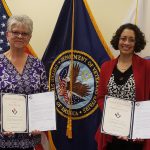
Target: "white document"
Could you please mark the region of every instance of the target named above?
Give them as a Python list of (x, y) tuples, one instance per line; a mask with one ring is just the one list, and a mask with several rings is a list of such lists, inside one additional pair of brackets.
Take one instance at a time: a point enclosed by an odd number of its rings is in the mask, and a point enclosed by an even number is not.
[(103, 113), (102, 128), (102, 132), (104, 132), (108, 134), (119, 136), (129, 136), (130, 132), (130, 124), (132, 113), (132, 105), (133, 105), (131, 101), (127, 101), (112, 97), (107, 97), (105, 101), (105, 104)]
[(104, 106), (102, 122), (101, 128), (101, 132), (107, 134), (113, 135), (116, 136), (126, 136), (131, 139), (137, 139), (135, 138), (144, 139), (150, 139), (150, 101), (144, 101), (136, 102), (120, 99), (112, 97), (106, 97)]
[(26, 132), (27, 132), (27, 111), (26, 107), (27, 103), (26, 98), (24, 95), (18, 95), (4, 94), (2, 98), (3, 98), (2, 106), (2, 110), (3, 110), (1, 114), (2, 114), (1, 119), (2, 117), (2, 125), (3, 131)]
[(55, 103), (54, 92), (47, 92), (43, 93), (40, 93), (28, 95), (16, 94), (2, 93), (1, 96), (1, 130), (2, 132), (6, 131), (21, 132), (30, 132), (34, 130), (45, 131), (52, 130), (56, 130), (56, 118)]
[(46, 131), (51, 130), (56, 130), (56, 116), (55, 107), (54, 92), (45, 92), (47, 93), (33, 94), (28, 96), (28, 100), (29, 118), (29, 132), (33, 131), (34, 130)]
[(140, 138), (143, 139), (150, 139), (150, 101), (143, 101), (141, 102), (136, 102), (135, 105), (134, 119), (133, 126), (133, 132), (132, 139)]

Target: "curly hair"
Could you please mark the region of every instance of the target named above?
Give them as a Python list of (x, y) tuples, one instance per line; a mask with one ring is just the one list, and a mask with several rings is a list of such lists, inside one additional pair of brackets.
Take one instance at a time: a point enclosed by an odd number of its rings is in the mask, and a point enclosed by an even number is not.
[(122, 33), (124, 30), (125, 29), (129, 29), (133, 31), (134, 31), (135, 35), (135, 43), (134, 52), (137, 53), (144, 49), (144, 48), (146, 44), (145, 36), (143, 32), (139, 29), (137, 25), (129, 23), (122, 25), (117, 29), (117, 30), (113, 36), (110, 42), (112, 46), (115, 50), (118, 50), (118, 46), (120, 37)]

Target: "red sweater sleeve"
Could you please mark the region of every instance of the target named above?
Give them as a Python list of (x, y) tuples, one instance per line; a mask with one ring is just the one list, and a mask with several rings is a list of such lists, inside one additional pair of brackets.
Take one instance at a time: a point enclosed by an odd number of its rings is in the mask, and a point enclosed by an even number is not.
[(97, 98), (97, 102), (101, 110), (103, 110), (103, 106), (105, 97), (106, 94), (107, 96), (107, 91), (108, 77), (108, 72), (107, 68), (108, 70), (107, 66), (108, 68), (108, 63), (107, 62), (105, 63), (101, 66), (100, 77), (98, 88)]

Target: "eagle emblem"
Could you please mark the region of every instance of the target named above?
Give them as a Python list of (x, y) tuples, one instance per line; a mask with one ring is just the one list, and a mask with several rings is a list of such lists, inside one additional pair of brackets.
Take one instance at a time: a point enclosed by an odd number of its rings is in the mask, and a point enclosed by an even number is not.
[(68, 114), (71, 113), (73, 119), (80, 119), (85, 118), (94, 112), (97, 108), (97, 104), (96, 100), (97, 90), (99, 79), (99, 67), (92, 57), (80, 50), (74, 50), (73, 55), (73, 62), (71, 62), (71, 50), (65, 50), (65, 51), (58, 55), (54, 60), (51, 66), (49, 74), (49, 82), (50, 90), (55, 90), (56, 109), (59, 114), (65, 117), (68, 117)]
[[(78, 80), (79, 73), (80, 71), (80, 67), (78, 63), (74, 64), (72, 68), (69, 65), (65, 67), (60, 71), (59, 78), (59, 96), (63, 96), (64, 98), (65, 103), (70, 104), (70, 103), (72, 104), (76, 104), (84, 101), (86, 101), (82, 98), (88, 96), (90, 93), (90, 86), (89, 88), (88, 84), (82, 83), (82, 82)], [(72, 102), (70, 102), (71, 93), (70, 88), (70, 82), (72, 82)], [(71, 76), (71, 72), (73, 72), (72, 77)]]

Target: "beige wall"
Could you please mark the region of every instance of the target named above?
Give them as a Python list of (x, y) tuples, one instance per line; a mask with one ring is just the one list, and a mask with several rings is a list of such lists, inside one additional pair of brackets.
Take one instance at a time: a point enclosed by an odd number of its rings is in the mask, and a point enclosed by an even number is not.
[[(117, 28), (121, 25), (128, 14), (131, 8), (131, 5), (133, 0), (87, 0), (92, 12), (94, 16), (98, 26), (103, 35), (106, 42), (107, 42), (108, 46), (110, 46), (110, 41), (114, 32), (115, 32)], [(112, 50), (112, 53), (116, 56), (118, 51), (116, 51)]]
[[(26, 14), (30, 16), (33, 19), (34, 23), (34, 29), (32, 38), (30, 43), (33, 48), (37, 54), (39, 58), (41, 58), (49, 41), (55, 25), (61, 8), (63, 4), (64, 0), (5, 0), (12, 14)], [(97, 23), (108, 45), (112, 35), (115, 31), (120, 25), (128, 14), (129, 10), (130, 9), (132, 0), (87, 0), (88, 3), (94, 16)]]
[(30, 43), (39, 58), (41, 58), (49, 41), (58, 17), (60, 10), (64, 1), (62, 0), (5, 0), (12, 14), (26, 14), (30, 16), (33, 20), (34, 24), (33, 34)]

